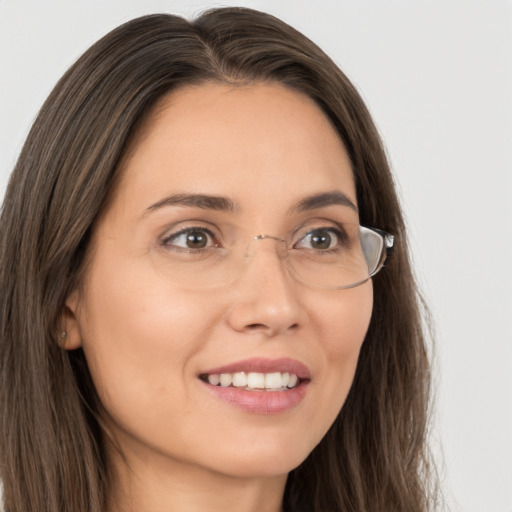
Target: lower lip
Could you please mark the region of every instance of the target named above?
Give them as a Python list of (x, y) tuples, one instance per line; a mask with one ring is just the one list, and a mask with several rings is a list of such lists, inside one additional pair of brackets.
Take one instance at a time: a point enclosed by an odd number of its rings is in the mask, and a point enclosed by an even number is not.
[(285, 412), (297, 406), (304, 399), (307, 389), (308, 381), (303, 381), (297, 387), (282, 391), (249, 391), (234, 387), (213, 386), (204, 382), (209, 391), (219, 398), (238, 408), (257, 414), (276, 414)]

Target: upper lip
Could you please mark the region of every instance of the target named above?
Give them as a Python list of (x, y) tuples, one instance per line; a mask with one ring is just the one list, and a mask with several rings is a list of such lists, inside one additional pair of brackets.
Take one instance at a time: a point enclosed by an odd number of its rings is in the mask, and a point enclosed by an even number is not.
[(289, 358), (270, 359), (268, 358), (250, 358), (207, 370), (201, 373), (201, 375), (222, 374), (244, 372), (268, 373), (279, 372), (284, 373), (286, 372), (295, 374), (300, 380), (310, 379), (310, 371), (306, 365), (296, 360)]

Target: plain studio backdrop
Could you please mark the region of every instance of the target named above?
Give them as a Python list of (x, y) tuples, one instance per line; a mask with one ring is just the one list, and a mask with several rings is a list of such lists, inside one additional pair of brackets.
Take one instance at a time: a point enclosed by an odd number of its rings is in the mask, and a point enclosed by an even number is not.
[(110, 29), (136, 16), (153, 12), (169, 12), (191, 16), (213, 6), (242, 5), (270, 12), (299, 29), (322, 47), (352, 79), (366, 101), (383, 136), (392, 163), (409, 226), (417, 276), (433, 312), (437, 334), (437, 402), (433, 443), (440, 462), (446, 496), (453, 512), (512, 512), (512, 205), (512, 0), (241, 0), (235, 1), (95, 0), (54, 1), (0, 0), (0, 198), (34, 117), (56, 81), (82, 52)]

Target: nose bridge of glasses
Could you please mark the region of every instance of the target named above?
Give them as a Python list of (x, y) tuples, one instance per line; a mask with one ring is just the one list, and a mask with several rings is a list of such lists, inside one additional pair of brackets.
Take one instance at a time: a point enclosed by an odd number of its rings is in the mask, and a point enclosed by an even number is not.
[[(287, 254), (287, 243), (284, 239), (277, 237), (269, 235), (264, 234), (260, 234), (252, 237), (249, 242), (246, 249), (245, 253), (245, 257), (254, 257), (256, 250), (257, 245), (273, 245), (275, 250), (278, 255), (280, 259), (286, 258)], [(262, 242), (261, 244), (257, 244), (257, 242)]]

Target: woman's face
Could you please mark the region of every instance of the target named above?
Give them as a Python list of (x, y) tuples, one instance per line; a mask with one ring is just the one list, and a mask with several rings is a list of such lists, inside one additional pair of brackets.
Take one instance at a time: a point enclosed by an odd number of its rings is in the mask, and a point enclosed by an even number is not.
[[(102, 418), (132, 467), (141, 464), (179, 469), (191, 468), (229, 475), (253, 477), (283, 475), (301, 463), (322, 438), (339, 413), (351, 385), (372, 310), (372, 283), (345, 290), (316, 289), (297, 282), (276, 250), (280, 243), (273, 239), (249, 240), (260, 233), (306, 245), (311, 239), (294, 240), (300, 227), (358, 221), (354, 180), (346, 151), (325, 115), (311, 99), (274, 83), (237, 87), (213, 84), (184, 88), (165, 97), (155, 109), (125, 156), (117, 189), (93, 232), (84, 284), (68, 298), (67, 349), (83, 347), (104, 410)], [(247, 247), (234, 259), (222, 253), (229, 244)], [(233, 269), (232, 274), (216, 274), (216, 267)]]

